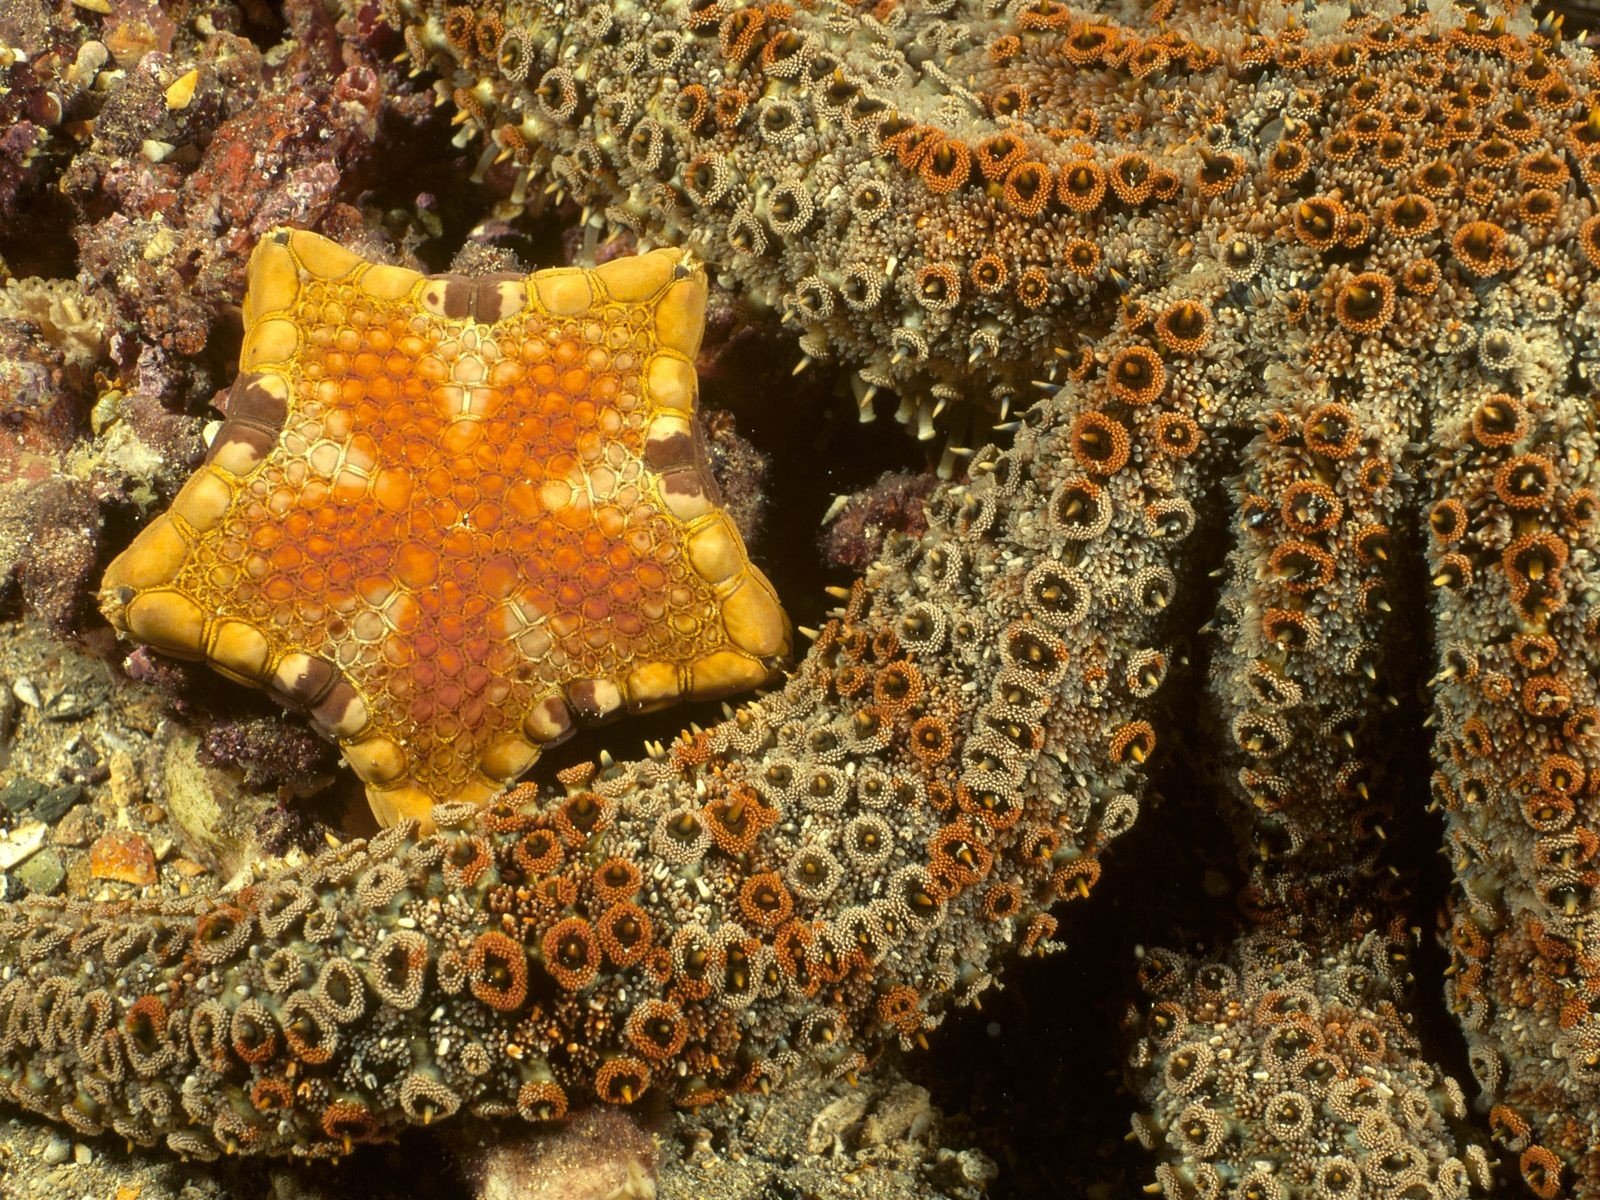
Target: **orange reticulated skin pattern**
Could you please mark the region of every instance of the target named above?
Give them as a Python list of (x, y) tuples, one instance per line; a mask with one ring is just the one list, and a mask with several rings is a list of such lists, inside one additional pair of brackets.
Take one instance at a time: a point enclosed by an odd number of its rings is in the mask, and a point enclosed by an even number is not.
[(672, 250), (616, 261), (602, 268), (477, 279), (374, 266), (312, 234), (287, 230), (266, 237), (251, 260), (241, 372), (207, 461), (175, 501), (106, 572), (106, 608), (119, 629), (171, 653), (205, 657), (230, 676), (271, 688), (343, 743), (382, 821), (425, 814), (435, 800), (487, 798), (581, 720), (742, 689), (765, 680), (788, 647), (788, 629), (769, 583), (749, 562), (736, 529), (719, 509), (693, 418), (695, 356), (702, 327), (705, 280)]

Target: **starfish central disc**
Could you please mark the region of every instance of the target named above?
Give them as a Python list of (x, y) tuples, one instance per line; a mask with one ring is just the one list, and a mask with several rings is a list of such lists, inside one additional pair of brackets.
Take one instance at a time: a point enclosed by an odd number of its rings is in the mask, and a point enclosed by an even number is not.
[(715, 490), (693, 414), (707, 284), (674, 250), (521, 277), (432, 276), (367, 262), (312, 233), (281, 230), (262, 241), (249, 265), (241, 371), (205, 465), (106, 572), (102, 602), (117, 628), (170, 654), (204, 658), (227, 676), (269, 688), (341, 743), (382, 821), (425, 815), (440, 800), (484, 800), (582, 722), (747, 688), (767, 680), (789, 647), (789, 628), (770, 583), (753, 565)]

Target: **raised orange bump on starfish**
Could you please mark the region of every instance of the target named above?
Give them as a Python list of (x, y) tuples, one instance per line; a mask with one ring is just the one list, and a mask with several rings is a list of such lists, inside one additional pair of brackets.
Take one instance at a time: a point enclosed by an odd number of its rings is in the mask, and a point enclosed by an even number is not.
[(381, 821), (424, 817), (436, 801), (487, 798), (583, 721), (749, 688), (766, 680), (789, 647), (789, 627), (773, 591), (722, 510), (693, 417), (706, 282), (675, 250), (520, 277), (433, 276), (368, 262), (317, 235), (280, 229), (263, 240), (249, 263), (241, 370), (205, 464), (106, 572), (101, 600), (117, 628), (170, 654), (203, 659), (228, 677), (270, 689), (342, 744)]

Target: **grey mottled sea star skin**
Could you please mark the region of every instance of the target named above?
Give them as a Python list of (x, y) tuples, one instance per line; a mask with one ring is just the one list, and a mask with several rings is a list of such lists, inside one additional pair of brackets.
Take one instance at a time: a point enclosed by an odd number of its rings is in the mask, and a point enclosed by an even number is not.
[[(800, 332), (805, 352), (850, 362), (926, 433), (950, 414), (1019, 413), (1009, 449), (981, 448), (930, 498), (927, 536), (892, 539), (784, 689), (656, 760), (609, 769), (559, 803), (526, 792), (416, 843), (400, 832), (231, 901), (111, 912), (42, 905), (5, 909), (0, 1085), (17, 1101), (76, 1124), (178, 1149), (320, 1154), (460, 1109), (541, 1119), (592, 1099), (625, 1104), (653, 1085), (688, 1103), (809, 1073), (845, 1074), (886, 1039), (912, 1044), (948, 1004), (976, 997), (1002, 953), (1049, 946), (1054, 902), (1089, 891), (1103, 847), (1135, 818), (1143, 764), (1170, 718), (1162, 688), (1170, 640), (1213, 620), (1216, 649), (1199, 699), (1250, 878), (1240, 942), (1205, 962), (1150, 955), (1132, 1059), (1147, 1110), (1138, 1125), (1168, 1196), (1449, 1196), (1490, 1185), (1460, 1088), (1427, 1062), (1404, 1013), (1403, 869), (1391, 885), (1384, 823), (1430, 803), (1443, 810), (1454, 871), (1447, 1001), (1468, 1036), (1483, 1118), (1507, 1171), (1537, 1196), (1599, 1196), (1596, 877), (1595, 273), (1600, 254), (1592, 55), (1525, 16), (1408, 8), (1000, 5), (755, 6), (694, 4), (390, 4), (413, 60), (465, 114), (464, 136), (526, 168), (518, 200), (552, 185), (649, 240), (681, 242)], [(1416, 647), (1388, 597), (1432, 582), (1432, 796), (1389, 787), (1394, 757), (1425, 730), (1393, 727), (1385, 686)], [(1216, 612), (1196, 612), (1195, 508), (1220, 495), (1234, 532)]]

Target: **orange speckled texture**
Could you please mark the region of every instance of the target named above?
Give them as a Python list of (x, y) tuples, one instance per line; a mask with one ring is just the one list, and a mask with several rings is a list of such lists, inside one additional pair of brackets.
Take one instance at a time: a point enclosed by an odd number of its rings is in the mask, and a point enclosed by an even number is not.
[(93, 879), (131, 883), (142, 887), (154, 884), (158, 877), (154, 853), (149, 843), (140, 835), (129, 830), (113, 830), (98, 838), (90, 848), (90, 873)]
[(696, 355), (703, 325), (705, 278), (673, 251), (521, 277), (430, 276), (366, 262), (314, 234), (282, 230), (263, 240), (250, 264), (241, 370), (206, 464), (106, 573), (102, 602), (117, 628), (172, 654), (205, 658), (230, 677), (271, 688), (343, 744), (382, 821), (425, 815), (435, 801), (487, 798), (583, 721), (746, 688), (767, 680), (789, 647), (789, 629), (776, 597), (721, 508), (693, 417)]

